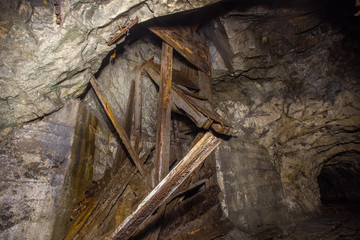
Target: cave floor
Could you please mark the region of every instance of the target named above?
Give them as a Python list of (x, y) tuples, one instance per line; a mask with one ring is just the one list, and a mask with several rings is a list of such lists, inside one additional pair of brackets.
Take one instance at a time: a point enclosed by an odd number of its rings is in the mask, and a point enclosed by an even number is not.
[(303, 221), (295, 223), (293, 225), (287, 236), (277, 233), (276, 235), (276, 231), (264, 233), (253, 238), (255, 240), (273, 240), (277, 239), (294, 240), (317, 240), (324, 239), (322, 240), (356, 239), (360, 239), (360, 205), (328, 205), (321, 208), (322, 215)]

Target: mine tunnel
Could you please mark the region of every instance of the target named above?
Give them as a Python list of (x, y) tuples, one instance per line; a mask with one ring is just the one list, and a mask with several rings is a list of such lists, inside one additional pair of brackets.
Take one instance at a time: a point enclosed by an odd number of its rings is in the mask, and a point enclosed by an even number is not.
[(333, 156), (324, 165), (318, 178), (318, 182), (320, 190), (320, 199), (323, 204), (333, 204), (344, 205), (349, 204), (358, 205), (360, 200), (359, 195), (359, 178), (359, 152), (355, 151), (347, 151), (349, 152), (340, 153)]
[(161, 0), (132, 1), (120, 0), (13, 0), (0, 0), (0, 239), (68, 240), (73, 239), (214, 239), (218, 240), (297, 239), (357, 239), (360, 234), (360, 127), (360, 1), (260, 0)]

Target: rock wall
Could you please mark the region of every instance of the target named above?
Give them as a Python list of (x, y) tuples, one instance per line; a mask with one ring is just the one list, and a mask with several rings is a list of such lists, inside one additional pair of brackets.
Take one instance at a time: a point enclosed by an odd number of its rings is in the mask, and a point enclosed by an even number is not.
[(270, 160), (270, 156), (264, 147), (240, 141), (232, 138), (229, 142), (221, 144), (216, 152), (217, 166), (217, 174), (218, 180), (222, 189), (222, 206), (225, 214), (238, 229), (251, 235), (257, 234), (270, 228), (285, 230), (290, 226), (290, 221), (284, 201), (284, 196), (280, 176)]
[(359, 127), (360, 120), (359, 103), (359, 61), (357, 40), (350, 35), (341, 32), (339, 27), (326, 22), (317, 12), (296, 10), (287, 8), (271, 9), (258, 7), (242, 11), (233, 11), (222, 16), (219, 22), (224, 26), (233, 55), (231, 61), (234, 71), (230, 73), (224, 62), (218, 49), (211, 43), (212, 60), (215, 78), (214, 85), (214, 96), (218, 111), (235, 126), (234, 131), (239, 140), (265, 147), (270, 156), (270, 160), (280, 175), (285, 196), (285, 200), (291, 219), (295, 220), (316, 213), (320, 203), (320, 196), (317, 178), (326, 161), (339, 153), (350, 151), (359, 151)]
[(0, 5), (1, 16), (0, 47), (0, 129), (9, 126), (33, 120), (58, 110), (64, 105), (65, 99), (77, 97), (83, 93), (90, 79), (90, 75), (96, 73), (105, 57), (116, 45), (109, 46), (105, 43), (118, 32), (119, 28), (118, 24), (124, 25), (137, 16), (140, 22), (156, 17), (181, 11), (193, 9), (219, 1), (217, 0), (195, 1), (139, 0), (126, 1), (122, 0), (100, 1), (93, 0), (89, 1), (67, 0), (60, 1), (62, 22), (60, 26), (56, 24), (56, 17), (52, 0), (37, 1), (29, 0), (24, 1), (18, 0), (13, 1), (1, 0)]
[(0, 239), (6, 239), (57, 239), (71, 221), (69, 217), (75, 207), (84, 197), (85, 192), (92, 186), (93, 182), (104, 176), (106, 168), (111, 166), (116, 153), (117, 142), (105, 124), (99, 121), (78, 100), (69, 102), (58, 112), (41, 120), (27, 125), (13, 132), (6, 142), (2, 142), (1, 149), (1, 170), (0, 188), (1, 192), (0, 203), (0, 225)]

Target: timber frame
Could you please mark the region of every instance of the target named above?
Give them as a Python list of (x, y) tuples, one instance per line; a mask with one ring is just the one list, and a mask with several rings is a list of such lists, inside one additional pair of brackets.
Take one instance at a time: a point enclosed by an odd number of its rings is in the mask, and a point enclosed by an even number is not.
[[(124, 148), (120, 149), (110, 177), (105, 182), (105, 186), (99, 191), (98, 196), (86, 199), (82, 203), (87, 202), (86, 208), (74, 215), (72, 225), (61, 239), (128, 239), (135, 234), (145, 230), (147, 224), (165, 217), (177, 208), (176, 204), (187, 189), (193, 189), (209, 184), (207, 179), (196, 182), (196, 175), (207, 157), (211, 157), (214, 149), (220, 144), (222, 137), (230, 134), (231, 125), (214, 111), (211, 89), (211, 68), (208, 47), (200, 41), (201, 37), (189, 28), (182, 27), (172, 28), (156, 26), (148, 29), (162, 39), (162, 53), (160, 66), (150, 59), (139, 65), (136, 79), (131, 81), (131, 86), (124, 124), (120, 122), (99, 84), (94, 77), (90, 78), (90, 83), (119, 137)], [(156, 145), (148, 149), (141, 154), (141, 89), (143, 78), (146, 74), (151, 79), (159, 86), (159, 90), (156, 138)], [(175, 164), (170, 161), (170, 134), (173, 126), (178, 130), (174, 132), (176, 139), (181, 133), (179, 123), (175, 120), (171, 121), (171, 112), (175, 112), (190, 119), (196, 125), (195, 129), (183, 129), (183, 133), (190, 130), (199, 132), (194, 139), (190, 151)], [(110, 223), (109, 215), (132, 180), (143, 188), (142, 201), (125, 217), (114, 225)], [(188, 237), (215, 236), (220, 236), (231, 229), (231, 223), (225, 219), (190, 233), (185, 233), (181, 239)], [(188, 74), (172, 68), (173, 50), (177, 51), (198, 70), (187, 71), (193, 74)], [(118, 39), (137, 22), (138, 17), (107, 43), (110, 45)], [(153, 164), (144, 164), (153, 152), (155, 148), (155, 159)], [(161, 227), (152, 233), (152, 239), (158, 239)], [(134, 133), (131, 133), (133, 115), (134, 117)], [(177, 199), (167, 206), (171, 199)], [(197, 79), (200, 83), (196, 84), (193, 79)], [(146, 183), (150, 178), (151, 184)], [(138, 171), (140, 176), (135, 175)]]

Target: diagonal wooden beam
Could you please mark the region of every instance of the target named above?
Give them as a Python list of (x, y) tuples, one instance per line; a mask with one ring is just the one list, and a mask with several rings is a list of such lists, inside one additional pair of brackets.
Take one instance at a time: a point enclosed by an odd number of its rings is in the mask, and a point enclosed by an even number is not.
[(90, 82), (104, 109), (116, 130), (131, 158), (135, 164), (139, 171), (142, 176), (145, 176), (145, 172), (142, 165), (138, 155), (132, 146), (128, 137), (125, 130), (121, 124), (110, 104), (107, 98), (96, 81), (93, 75), (90, 80)]
[(173, 48), (169, 45), (163, 41), (162, 47), (161, 70), (161, 80), (159, 86), (158, 114), (157, 119), (156, 146), (155, 161), (154, 166), (155, 170), (154, 179), (155, 186), (168, 174), (169, 170), (170, 148), (171, 117), (171, 98), (170, 93), (172, 78), (172, 66)]
[(173, 169), (152, 191), (139, 205), (136, 210), (121, 223), (111, 235), (110, 239), (120, 239), (125, 240), (130, 238), (133, 233), (140, 225), (144, 221), (161, 205), (167, 201), (168, 199), (186, 179), (205, 159), (220, 143), (221, 139), (215, 136), (211, 132), (207, 132), (203, 137)]
[(168, 28), (163, 27), (153, 26), (148, 29), (158, 36), (170, 45), (186, 59), (191, 63), (202, 71), (206, 73), (210, 73), (209, 57), (207, 53), (207, 48), (199, 39), (200, 37), (195, 33), (186, 28), (180, 27), (166, 27)]
[(128, 32), (131, 27), (133, 27), (137, 22), (138, 24), (138, 17), (135, 18), (135, 19), (131, 21), (129, 25), (128, 25), (124, 28), (120, 29), (120, 32), (117, 34), (107, 42), (108, 47), (109, 46), (113, 44), (114, 43), (126, 33)]

